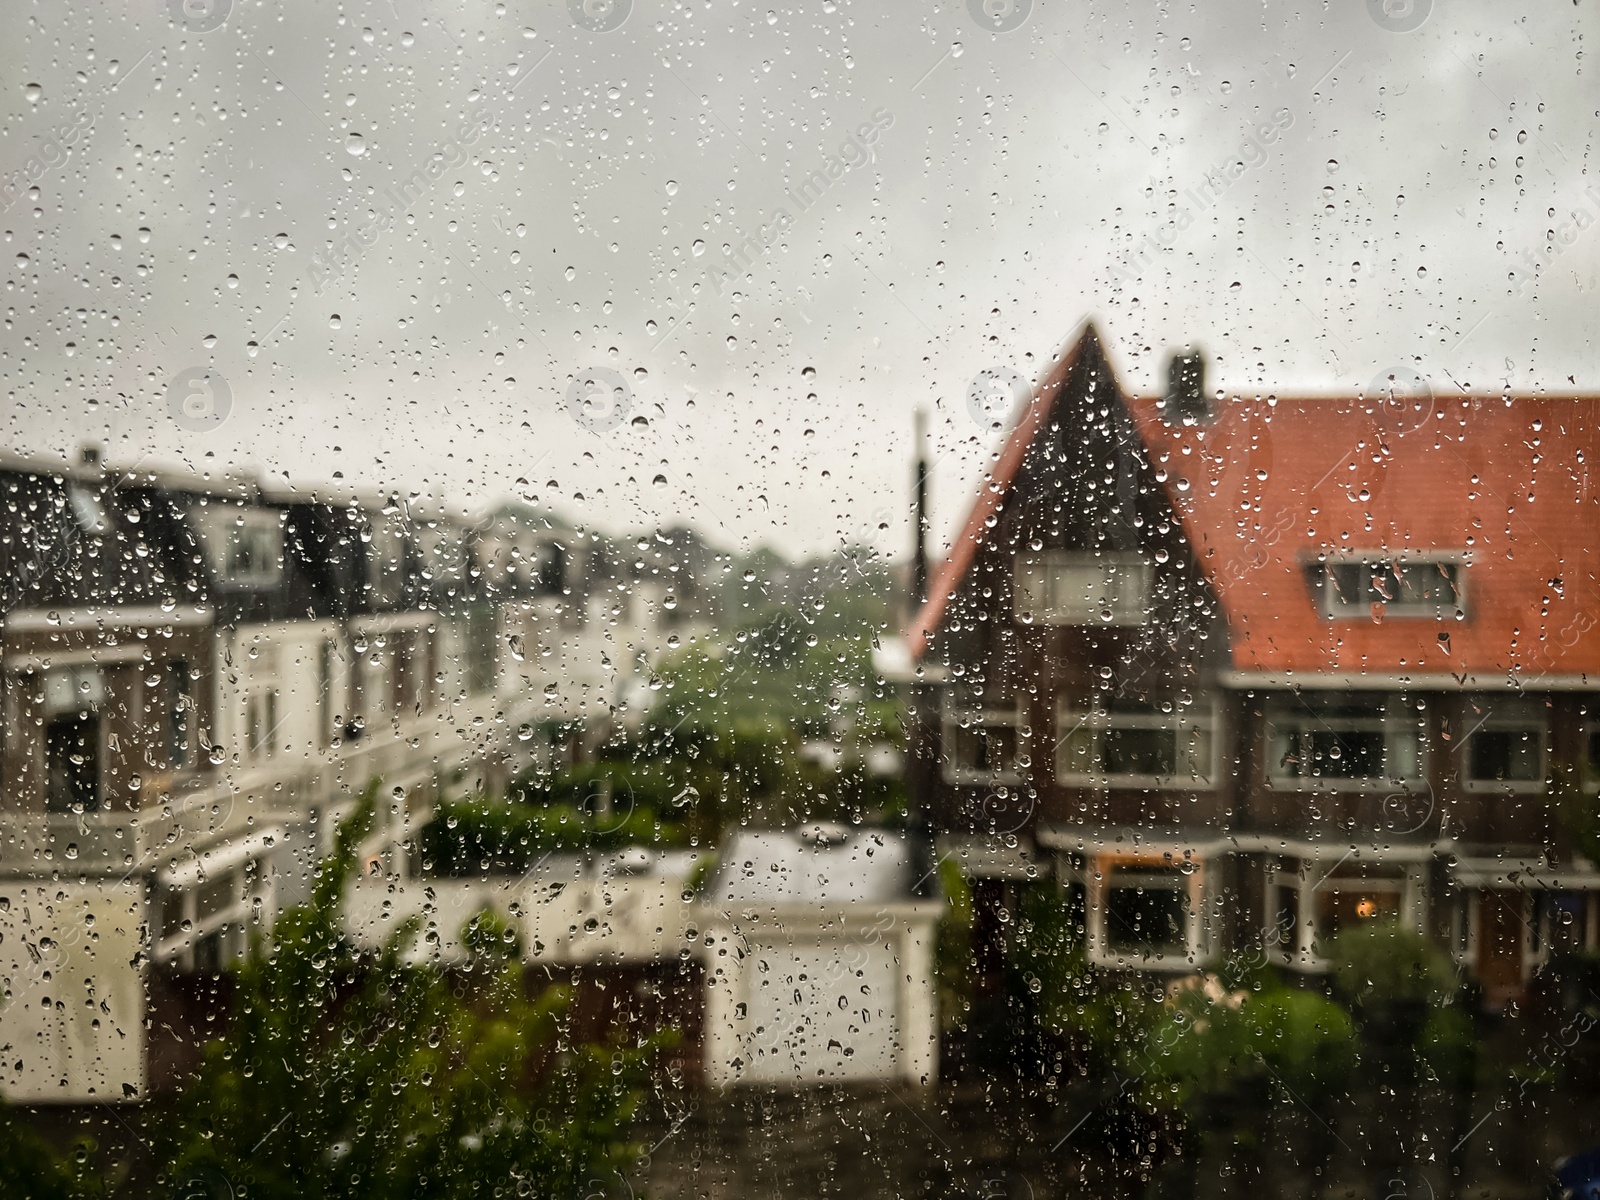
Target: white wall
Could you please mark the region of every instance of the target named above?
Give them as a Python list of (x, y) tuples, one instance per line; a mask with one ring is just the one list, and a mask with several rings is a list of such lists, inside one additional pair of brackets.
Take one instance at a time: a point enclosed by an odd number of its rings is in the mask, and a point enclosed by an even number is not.
[(146, 915), (143, 882), (22, 884), (6, 880), (0, 886), (0, 954), (0, 1044), (6, 1047), (0, 1066), (0, 1093), (12, 1103), (117, 1103), (144, 1098), (146, 1083), (145, 995), (137, 957), (145, 946)]
[(735, 914), (703, 908), (706, 996), (704, 1045), (706, 1078), (714, 1086), (749, 1083), (799, 1087), (841, 1082), (932, 1085), (937, 1075), (938, 1023), (932, 959), (939, 903), (883, 905), (794, 906)]

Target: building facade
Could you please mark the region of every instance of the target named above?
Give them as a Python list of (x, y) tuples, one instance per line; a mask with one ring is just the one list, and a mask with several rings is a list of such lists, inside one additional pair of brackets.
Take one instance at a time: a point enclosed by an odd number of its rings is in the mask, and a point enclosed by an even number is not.
[(1595, 398), (1456, 394), (1223, 397), (1206, 392), (1198, 358), (1174, 359), (1165, 396), (1126, 396), (1090, 328), (1059, 354), (1016, 420), (954, 545), (884, 671), (910, 684), (910, 783), (919, 810), (973, 878), (982, 924), (999, 931), (1015, 880), (1050, 874), (1082, 929), (1088, 960), (1104, 968), (1186, 973), (1252, 954), (1307, 974), (1326, 970), (1327, 939), (1352, 924), (1389, 914), (1439, 940), (1497, 1004), (1520, 993), (1554, 950), (1600, 945), (1600, 872), (1581, 852), (1583, 815), (1596, 807), (1596, 673), (1600, 668), (1600, 512), (1587, 469), (1600, 445)]
[(0, 462), (0, 608), (5, 740), (0, 748), (0, 1043), (8, 1047), (0, 1089), (13, 1102), (134, 1101), (176, 1079), (204, 1041), (204, 1020), (220, 1006), (219, 974), (283, 908), (304, 900), (338, 823), (373, 779), (381, 782), (380, 824), (364, 851), (364, 875), (404, 878), (417, 871), (411, 850), (438, 797), (496, 790), (548, 748), (547, 662), (523, 654), (519, 635), (528, 605), (569, 585), (563, 575), (491, 578), (492, 523), (417, 508), (390, 497), (306, 493), (257, 481), (104, 470), (92, 455), (79, 465)]

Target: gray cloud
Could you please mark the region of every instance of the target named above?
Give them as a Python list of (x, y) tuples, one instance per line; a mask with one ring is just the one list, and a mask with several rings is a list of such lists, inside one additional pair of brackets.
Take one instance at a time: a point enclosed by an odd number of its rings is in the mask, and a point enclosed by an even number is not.
[[(1592, 98), (1577, 57), (1586, 6), (1516, 12), (1486, 1), (1435, 4), (1419, 28), (1397, 33), (1354, 4), (1304, 12), (1231, 2), (1204, 10), (1039, 3), (1006, 33), (980, 28), (965, 2), (915, 12), (890, 5), (636, 2), (614, 30), (579, 27), (562, 4), (472, 3), (457, 11), (406, 0), (320, 6), (238, 1), (214, 29), (174, 24), (164, 6), (16, 5), (4, 10), (0, 180), (47, 152), (57, 158), (4, 210), (8, 445), (61, 454), (87, 438), (106, 442), (112, 460), (184, 461), (212, 471), (253, 463), (298, 483), (393, 481), (471, 505), (521, 493), (611, 529), (688, 517), (725, 544), (768, 541), (798, 550), (865, 538), (902, 553), (912, 408), (932, 407), (938, 527), (957, 520), (994, 439), (967, 414), (968, 383), (985, 367), (1035, 374), (1083, 316), (1099, 319), (1130, 386), (1153, 388), (1169, 349), (1192, 341), (1212, 355), (1212, 379), (1237, 390), (1353, 390), (1396, 363), (1475, 388), (1591, 386), (1596, 354), (1584, 324), (1600, 243), (1574, 215), (1591, 212)], [(221, 425), (188, 429), (170, 416), (170, 381), (192, 368), (224, 377), (232, 402)], [(576, 380), (615, 370), (632, 390), (627, 423), (574, 422), (566, 398)], [(890, 115), (870, 145), (859, 131)]]

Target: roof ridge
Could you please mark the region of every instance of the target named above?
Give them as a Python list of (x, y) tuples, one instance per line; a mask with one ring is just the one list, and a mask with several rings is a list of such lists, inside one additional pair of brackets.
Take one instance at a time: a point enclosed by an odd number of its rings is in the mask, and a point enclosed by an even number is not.
[(1122, 394), (1113, 369), (1105, 358), (1102, 342), (1092, 320), (1085, 319), (1075, 337), (1068, 337), (1072, 348), (1057, 356), (1053, 365), (1031, 389), (1028, 397), (1021, 403), (996, 465), (980, 492), (957, 538), (930, 584), (928, 595), (903, 633), (912, 660), (921, 659), (933, 630), (941, 621), (954, 590), (967, 573), (986, 532), (988, 520), (1001, 507), (1035, 437), (1055, 407), (1067, 383), (1089, 349), (1099, 353), (1117, 393)]

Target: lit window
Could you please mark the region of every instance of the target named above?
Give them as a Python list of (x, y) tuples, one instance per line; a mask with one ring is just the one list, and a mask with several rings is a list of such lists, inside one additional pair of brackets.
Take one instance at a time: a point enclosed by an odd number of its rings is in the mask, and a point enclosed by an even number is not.
[(1373, 790), (1391, 787), (1410, 789), (1423, 786), (1422, 719), (1416, 706), (1396, 696), (1337, 694), (1305, 695), (1273, 701), (1270, 707), (1270, 758), (1267, 772), (1274, 788), (1326, 787), (1332, 790)]
[(1324, 612), (1329, 618), (1377, 616), (1442, 618), (1462, 613), (1465, 564), (1457, 559), (1411, 558), (1365, 558), (1325, 563), (1324, 574)]
[(1057, 712), (1057, 782), (1079, 785), (1166, 786), (1210, 786), (1213, 776), (1215, 715), (1211, 709), (1188, 713), (1169, 702), (1159, 705), (1112, 702), (1108, 707), (1076, 708), (1068, 706)]
[(1399, 880), (1332, 879), (1319, 884), (1314, 893), (1315, 938), (1318, 948), (1325, 949), (1327, 941), (1346, 929), (1382, 918), (1395, 919), (1401, 918), (1404, 884)]
[(1403, 868), (1387, 867), (1377, 869), (1340, 864), (1329, 870), (1328, 864), (1305, 860), (1297, 871), (1268, 869), (1268, 921), (1263, 944), (1272, 958), (1285, 964), (1318, 969), (1325, 966), (1329, 940), (1344, 930), (1382, 920), (1413, 921), (1413, 894), (1419, 884)]
[(1096, 625), (1129, 626), (1144, 623), (1150, 595), (1151, 565), (1138, 557), (1073, 553), (1047, 553), (1021, 556), (1016, 561), (1014, 583), (1014, 611), (1018, 622), (1054, 625)]

